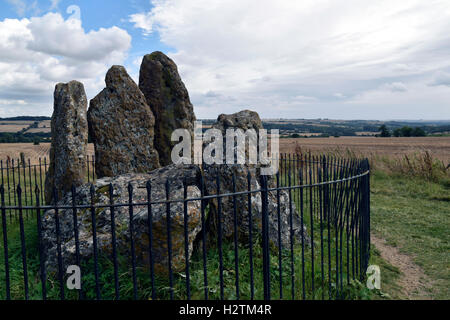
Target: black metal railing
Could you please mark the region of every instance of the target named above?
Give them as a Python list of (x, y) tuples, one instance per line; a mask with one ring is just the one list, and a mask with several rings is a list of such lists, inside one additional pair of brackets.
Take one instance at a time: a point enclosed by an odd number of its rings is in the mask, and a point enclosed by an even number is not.
[[(55, 189), (53, 205), (44, 205), (43, 188), (48, 165), (45, 159), (37, 164), (1, 161), (1, 209), (0, 299), (221, 299), (350, 299), (352, 282), (363, 280), (368, 265), (370, 249), (370, 173), (368, 159), (341, 159), (327, 156), (293, 155), (282, 154), (278, 157), (280, 171), (273, 177), (248, 175), (245, 187), (236, 188), (236, 177), (232, 175), (232, 190), (223, 190), (224, 181), (217, 175), (215, 193), (206, 192), (206, 178), (200, 174), (198, 194), (189, 197), (189, 185), (183, 180), (181, 197), (173, 198), (173, 183), (168, 179), (163, 187), (165, 197), (151, 198), (156, 187), (149, 180), (145, 185), (145, 192), (139, 191), (129, 184), (126, 190), (127, 201), (117, 202), (117, 195), (112, 184), (96, 188), (92, 183), (96, 181), (93, 158), (88, 158), (87, 186), (72, 189), (66, 196), (66, 202), (58, 201)], [(81, 272), (81, 290), (67, 290), (67, 265), (79, 265)], [(233, 219), (233, 237), (227, 238), (223, 233), (223, 218), (226, 214)], [(300, 237), (295, 236), (294, 219), (301, 221)], [(244, 224), (249, 227), (244, 241), (238, 231)], [(145, 211), (145, 227), (135, 219)], [(154, 220), (158, 211), (164, 220), (159, 227)], [(288, 209), (288, 220), (283, 222), (283, 207)], [(241, 212), (247, 212), (247, 221), (238, 220)], [(213, 234), (208, 225), (217, 222), (217, 230)], [(280, 239), (286, 234), (289, 238), (288, 245)], [(269, 234), (272, 227), (277, 231), (276, 235)], [(196, 232), (193, 240), (190, 233), (194, 228)], [(257, 179), (257, 188), (251, 179)], [(223, 206), (228, 200), (232, 206)]]

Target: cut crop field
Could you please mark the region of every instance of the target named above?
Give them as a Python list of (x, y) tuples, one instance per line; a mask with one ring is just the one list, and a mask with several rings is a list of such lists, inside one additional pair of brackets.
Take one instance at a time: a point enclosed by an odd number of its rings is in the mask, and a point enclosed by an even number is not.
[(27, 124), (0, 124), (0, 133), (15, 133), (20, 131), (24, 129), (29, 127), (29, 125)]
[(280, 139), (280, 152), (285, 153), (295, 153), (296, 149), (305, 152), (310, 151), (314, 153), (323, 152), (330, 153), (350, 151), (370, 158), (375, 155), (379, 156), (402, 157), (407, 154), (412, 154), (418, 152), (429, 151), (435, 157), (447, 164), (450, 162), (450, 137), (422, 137), (400, 138), (355, 137), (340, 137), (338, 138), (311, 138), (307, 139), (303, 138), (295, 138)]
[[(6, 160), (8, 156), (12, 159), (20, 159), (20, 153), (24, 153), (26, 159), (30, 159), (32, 164), (39, 164), (39, 158), (49, 158), (50, 143), (42, 143), (39, 145), (34, 145), (31, 143), (16, 143), (8, 144), (0, 144), (0, 159), (4, 161)], [(94, 148), (93, 144), (89, 144), (88, 149), (88, 153), (90, 156), (94, 154)]]
[(24, 133), (47, 133), (51, 132), (51, 120), (35, 121), (22, 121), (6, 120), (4, 121), (0, 121), (0, 133), (17, 133), (24, 129), (30, 128)]
[(18, 121), (8, 120), (10, 121), (4, 120), (6, 121), (0, 121), (0, 125), (19, 125), (28, 126), (34, 123), (34, 121)]
[(40, 127), (36, 128), (33, 128), (29, 129), (24, 133), (49, 133), (51, 132), (51, 128), (49, 127), (43, 128), (45, 127)]
[(36, 128), (31, 128), (26, 131), (26, 133), (50, 133), (51, 131), (51, 121), (49, 120), (46, 120), (39, 122)]
[(51, 126), (51, 120), (46, 120), (39, 122), (39, 123), (38, 127), (41, 128), (50, 128)]

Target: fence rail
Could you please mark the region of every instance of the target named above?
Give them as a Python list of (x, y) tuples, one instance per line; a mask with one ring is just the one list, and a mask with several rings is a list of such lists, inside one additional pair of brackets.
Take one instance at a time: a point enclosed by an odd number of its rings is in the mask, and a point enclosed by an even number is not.
[[(207, 182), (202, 174), (199, 181), (200, 195), (188, 196), (189, 185), (183, 183), (181, 197), (173, 198), (171, 181), (167, 180), (164, 187), (165, 195), (163, 199), (152, 199), (152, 190), (158, 187), (149, 182), (145, 185), (147, 197), (137, 196), (137, 191), (129, 183), (125, 202), (115, 203), (117, 197), (112, 184), (101, 190), (106, 201), (98, 203), (99, 192), (92, 183), (87, 192), (88, 201), (80, 204), (80, 188), (72, 188), (70, 203), (57, 202), (44, 206), (43, 187), (48, 166), (46, 159), (36, 164), (23, 161), (1, 161), (1, 215), (2, 223), (0, 243), (0, 299), (236, 299), (352, 299), (351, 285), (356, 280), (363, 280), (368, 265), (370, 249), (370, 171), (367, 159), (344, 159), (322, 156), (281, 154), (279, 158), (279, 171), (274, 177), (258, 176), (258, 188), (253, 185), (249, 174), (245, 188), (236, 189), (236, 176), (231, 177), (233, 189), (220, 192), (225, 182), (218, 175), (216, 192), (207, 194), (204, 187)], [(73, 263), (81, 268), (81, 290), (68, 290), (66, 283), (68, 277), (67, 266)], [(233, 219), (233, 236), (227, 239), (223, 232), (224, 215)], [(86, 179), (88, 183), (95, 182), (94, 158), (87, 158), (88, 173)], [(153, 223), (154, 213), (162, 208), (164, 215), (163, 231)], [(144, 207), (146, 211), (145, 233), (137, 234), (143, 227), (135, 220)], [(199, 211), (195, 240), (190, 235), (196, 207)], [(301, 221), (301, 238), (295, 238), (294, 219)], [(245, 241), (238, 237), (238, 230), (243, 225), (249, 226)], [(288, 209), (287, 225), (283, 225), (282, 206)], [(211, 233), (210, 223), (218, 223), (217, 233)], [(288, 246), (280, 240), (285, 233), (289, 236)], [(239, 214), (247, 212), (248, 221), (242, 221)], [(276, 229), (277, 235), (270, 234), (272, 226)], [(86, 222), (90, 239), (86, 241)], [(211, 210), (213, 201), (217, 210)], [(84, 256), (87, 251), (91, 253), (88, 258)], [(159, 266), (158, 259), (165, 260)], [(224, 206), (227, 201), (233, 205)]]

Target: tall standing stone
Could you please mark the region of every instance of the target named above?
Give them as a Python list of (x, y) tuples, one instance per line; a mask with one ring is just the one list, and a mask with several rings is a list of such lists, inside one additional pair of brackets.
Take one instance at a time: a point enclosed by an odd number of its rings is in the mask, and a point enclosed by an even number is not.
[(45, 187), (45, 198), (47, 203), (53, 202), (53, 189), (56, 188), (59, 200), (61, 199), (67, 191), (71, 190), (72, 185), (78, 186), (83, 184), (86, 176), (86, 161), (88, 137), (88, 126), (86, 114), (87, 106), (87, 100), (83, 84), (76, 81), (72, 81), (66, 84), (60, 83), (56, 85), (54, 93), (54, 110), (51, 122), (51, 133), (52, 139), (50, 153), (50, 166), (46, 176)]
[(155, 118), (146, 101), (144, 96), (123, 66), (113, 66), (107, 73), (105, 81), (107, 87), (91, 101), (88, 113), (89, 133), (94, 144), (96, 161), (95, 165), (97, 177), (111, 177), (127, 173), (144, 173), (149, 172), (159, 167), (159, 160), (158, 153), (153, 147)]
[(172, 164), (171, 153), (173, 147), (176, 143), (171, 143), (171, 136), (173, 131), (177, 129), (186, 129), (190, 131), (193, 138), (194, 123), (196, 119), (187, 89), (181, 79), (176, 64), (168, 57), (159, 51), (154, 53), (144, 56), (140, 70), (139, 87), (145, 96), (147, 102), (152, 110), (156, 120), (155, 131), (155, 147), (159, 154), (161, 166)]

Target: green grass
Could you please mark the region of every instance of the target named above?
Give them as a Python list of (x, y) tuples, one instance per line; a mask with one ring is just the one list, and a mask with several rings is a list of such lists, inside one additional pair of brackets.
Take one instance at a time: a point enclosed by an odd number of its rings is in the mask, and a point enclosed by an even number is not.
[[(325, 263), (323, 281), (321, 272), (320, 259), (320, 242), (319, 233), (315, 234), (316, 244), (314, 276), (315, 290), (312, 290), (312, 260), (310, 247), (305, 247), (305, 287), (302, 286), (302, 272), (301, 245), (296, 245), (294, 251), (294, 299), (302, 299), (303, 289), (306, 299), (368, 299), (372, 297), (372, 293), (356, 280), (347, 285), (347, 271), (343, 271), (344, 283), (344, 290), (336, 296), (334, 233), (333, 231), (330, 239), (331, 247), (331, 297), (328, 291), (329, 285), (327, 263), (327, 239), (325, 234), (324, 241), (324, 259)], [(9, 261), (10, 267), (11, 295), (12, 299), (21, 300), (25, 298), (24, 291), (24, 284), (19, 223), (8, 224)], [(42, 291), (39, 276), (39, 257), (36, 227), (34, 220), (25, 220), (26, 255), (27, 259), (29, 295), (29, 299), (42, 299)], [(224, 294), (226, 299), (236, 299), (235, 274), (234, 244), (229, 242), (223, 242)], [(208, 249), (207, 258), (208, 299), (220, 299), (219, 252), (216, 246)], [(196, 251), (192, 258), (190, 265), (191, 299), (204, 299), (204, 284), (203, 261), (201, 251)], [(113, 264), (110, 257), (100, 256), (98, 265), (99, 269), (101, 293), (103, 299), (114, 299), (114, 273)], [(250, 282), (250, 256), (248, 247), (239, 246), (239, 267), (240, 299), (251, 299)], [(119, 257), (119, 283), (121, 299), (133, 299), (132, 272), (129, 259), (124, 257)], [(254, 278), (254, 299), (263, 299), (262, 252), (259, 239), (255, 239), (253, 248)], [(96, 299), (94, 268), (93, 259), (82, 263), (82, 273), (83, 291), (87, 299)], [(291, 258), (290, 251), (286, 247), (282, 253), (282, 293), (284, 299), (291, 299)], [(138, 299), (151, 299), (151, 283), (148, 269), (144, 267), (137, 267)], [(271, 251), (271, 289), (272, 297), (276, 299), (280, 297), (279, 284), (279, 264), (277, 252)], [(173, 293), (176, 299), (187, 299), (185, 272), (174, 273)], [(168, 277), (164, 275), (157, 275), (155, 283), (157, 299), (169, 299), (170, 289)], [(58, 299), (60, 294), (57, 274), (49, 273), (47, 283), (47, 299)], [(65, 289), (66, 299), (78, 299), (76, 292)], [(5, 269), (3, 263), (0, 266), (0, 283), (5, 284)], [(3, 284), (0, 293), (0, 300), (6, 298)], [(345, 254), (343, 261), (344, 267), (347, 261)], [(315, 224), (316, 230), (319, 230), (319, 225)], [(3, 250), (0, 257), (3, 262)]]
[[(305, 293), (306, 299), (329, 299), (328, 290), (328, 276), (325, 272), (325, 282), (321, 280), (320, 266), (316, 263), (314, 276), (315, 288), (313, 293), (311, 285), (312, 274), (311, 259), (306, 256), (305, 263)], [(224, 243), (223, 250), (223, 283), (225, 299), (236, 299), (234, 252), (234, 246), (230, 243)], [(219, 252), (217, 248), (209, 248), (207, 255), (208, 298), (215, 300), (220, 299), (220, 285)], [(190, 281), (191, 299), (204, 299), (204, 277), (202, 254), (198, 252), (192, 258), (190, 264)], [(240, 299), (251, 299), (249, 248), (239, 246), (239, 271)], [(369, 299), (374, 295), (358, 281), (351, 280), (350, 285), (344, 285), (344, 289), (337, 298), (333, 274), (331, 299)], [(113, 274), (113, 267), (110, 259), (102, 258), (99, 263), (102, 298), (107, 299), (114, 299)], [(119, 283), (121, 299), (133, 299), (133, 287), (129, 263), (126, 259), (120, 260)], [(254, 246), (254, 299), (263, 299), (262, 256), (261, 246)], [(284, 250), (282, 254), (282, 289), (283, 299), (291, 299), (291, 258), (289, 250)], [(151, 299), (151, 283), (148, 268), (137, 268), (138, 299)], [(294, 299), (302, 300), (301, 259), (300, 249), (296, 248), (294, 256), (295, 273), (294, 288)], [(274, 300), (280, 298), (278, 257), (271, 254), (271, 295)], [(175, 299), (187, 299), (186, 282), (186, 272), (174, 273), (173, 293)], [(90, 299), (95, 299), (95, 280), (93, 275), (92, 260), (84, 265), (83, 270), (88, 271), (88, 276), (83, 278), (83, 285), (86, 295)], [(157, 299), (170, 299), (170, 289), (168, 276), (157, 275), (155, 281), (156, 295)]]
[[(431, 297), (437, 299), (448, 299), (450, 295), (450, 209), (450, 181), (445, 178), (430, 180), (419, 177), (390, 174), (377, 170), (372, 176), (371, 190), (372, 194), (372, 230), (380, 237), (386, 239), (389, 245), (399, 248), (400, 252), (404, 253), (412, 257), (415, 263), (421, 267), (432, 282), (432, 288)], [(392, 297), (400, 297), (399, 289), (395, 284), (396, 277), (392, 277), (390, 271), (385, 268), (383, 272), (387, 275), (386, 284)]]
[[(342, 251), (343, 255), (342, 262), (343, 290), (336, 291), (336, 245), (334, 228), (330, 229), (330, 256), (328, 256), (328, 235), (325, 222), (321, 226), (316, 219), (311, 222), (309, 212), (309, 196), (305, 189), (304, 201), (304, 221), (310, 231), (312, 222), (315, 230), (314, 237), (315, 246), (314, 261), (314, 272), (312, 266), (312, 254), (310, 246), (305, 246), (303, 266), (301, 244), (294, 245), (294, 299), (302, 299), (304, 290), (306, 299), (370, 299), (375, 295), (360, 282), (353, 279), (351, 267), (347, 271), (346, 240), (344, 235)], [(13, 299), (24, 299), (24, 289), (19, 224), (14, 220), (8, 226), (9, 260), (11, 271), (11, 294)], [(29, 281), (30, 299), (41, 299), (42, 293), (39, 277), (39, 256), (37, 248), (37, 236), (35, 219), (25, 219), (25, 230)], [(226, 299), (236, 299), (234, 244), (229, 242), (223, 242), (224, 295)], [(210, 247), (207, 252), (208, 297), (212, 299), (220, 299), (219, 252), (217, 247)], [(197, 249), (191, 260), (190, 270), (191, 298), (196, 299), (204, 299), (203, 266), (202, 251)], [(102, 299), (114, 299), (114, 273), (113, 264), (110, 257), (100, 256), (98, 265), (99, 270)], [(250, 299), (250, 257), (249, 248), (239, 245), (239, 278), (241, 299)], [(119, 282), (121, 299), (133, 299), (132, 272), (129, 259), (119, 256)], [(255, 299), (263, 299), (262, 252), (259, 237), (254, 234), (255, 242), (253, 247), (254, 279), (254, 289)], [(282, 294), (284, 299), (291, 299), (292, 284), (291, 263), (291, 256), (289, 248), (283, 248), (282, 257)], [(82, 263), (84, 295), (90, 300), (96, 297), (94, 270), (93, 260)], [(137, 269), (138, 299), (149, 299), (151, 295), (151, 283), (148, 269), (141, 267)], [(272, 250), (270, 256), (271, 274), (271, 292), (273, 298), (280, 298), (278, 250)], [(173, 292), (176, 299), (187, 299), (186, 284), (186, 273), (174, 273)], [(158, 275), (155, 284), (158, 299), (168, 299), (170, 295), (170, 288), (167, 275)], [(59, 299), (59, 287), (56, 274), (48, 274), (47, 295), (49, 299)], [(4, 265), (0, 263), (0, 283), (5, 284)], [(323, 241), (324, 274), (322, 278), (321, 261), (321, 241)], [(76, 293), (65, 290), (67, 299), (77, 299)], [(331, 264), (331, 282), (329, 281), (328, 260)], [(0, 292), (0, 299), (5, 299), (4, 287)], [(305, 287), (302, 280), (303, 275), (302, 266), (304, 270)], [(323, 238), (319, 237), (321, 227), (323, 231)], [(0, 261), (3, 261), (3, 250), (0, 254)], [(311, 285), (314, 278), (314, 291)], [(347, 284), (347, 275), (351, 282)], [(331, 296), (328, 288), (331, 287)], [(298, 199), (297, 195), (293, 199)]]
[[(317, 219), (310, 220), (309, 189), (304, 189), (304, 219), (309, 235), (312, 225), (315, 229), (314, 236), (315, 249), (313, 258), (310, 246), (305, 246), (304, 263), (302, 261), (302, 249), (300, 243), (294, 246), (294, 299), (302, 299), (305, 291), (305, 299), (370, 299), (384, 297), (380, 292), (372, 292), (365, 287), (364, 277), (360, 278), (361, 282), (353, 279), (352, 264), (349, 260), (350, 268), (347, 268), (347, 238), (343, 236), (343, 245), (340, 249), (343, 254), (342, 264), (343, 290), (336, 283), (336, 240), (333, 225), (330, 230), (330, 240), (328, 238), (327, 226), (325, 222), (321, 225)], [(11, 272), (11, 294), (13, 299), (24, 299), (24, 289), (19, 225), (16, 218), (8, 224), (9, 256)], [(40, 299), (42, 295), (39, 273), (39, 254), (37, 248), (37, 235), (35, 219), (25, 219), (25, 232), (29, 281), (30, 299)], [(234, 248), (233, 243), (225, 242), (223, 246), (224, 286), (224, 295), (226, 299), (236, 299)], [(216, 247), (209, 247), (207, 256), (208, 298), (213, 299), (220, 299), (219, 252)], [(100, 256), (98, 264), (102, 299), (114, 299), (114, 273), (113, 264), (110, 257)], [(196, 299), (203, 299), (204, 295), (202, 251), (197, 250), (191, 259), (190, 270), (191, 298)], [(248, 247), (239, 246), (239, 278), (241, 299), (250, 299), (250, 255)], [(121, 299), (133, 299), (132, 272), (129, 259), (125, 257), (119, 257), (119, 282)], [(260, 240), (255, 234), (254, 253), (254, 291), (256, 299), (263, 299), (262, 256)], [(289, 248), (284, 248), (282, 255), (282, 294), (284, 299), (290, 299), (292, 290), (291, 255)], [(94, 299), (96, 295), (94, 271), (94, 264), (92, 260), (83, 262), (82, 266), (84, 295), (89, 299)], [(280, 297), (279, 284), (280, 280), (278, 254), (277, 250), (272, 250), (270, 257), (271, 294), (274, 299)], [(149, 270), (140, 266), (137, 271), (138, 299), (148, 299), (152, 296)], [(186, 284), (186, 273), (174, 273), (173, 292), (176, 299), (187, 299)], [(168, 299), (170, 295), (170, 288), (167, 275), (158, 275), (155, 284), (158, 299)], [(49, 299), (59, 299), (59, 287), (56, 274), (48, 274), (47, 295)], [(0, 285), (5, 283), (4, 265), (0, 262)], [(77, 299), (77, 293), (65, 290), (66, 298)], [(299, 192), (291, 193), (299, 211)], [(322, 245), (324, 267), (322, 275), (321, 260), (321, 249)], [(0, 290), (0, 299), (5, 299), (4, 286)], [(315, 213), (319, 207), (317, 198), (314, 203)], [(281, 183), (286, 184), (286, 176), (281, 175)], [(3, 249), (0, 254), (0, 261), (3, 262)], [(328, 260), (332, 265), (328, 271)], [(330, 255), (328, 255), (328, 242), (330, 247)], [(303, 286), (303, 268), (305, 285)], [(322, 238), (319, 232), (323, 229)], [(314, 258), (314, 271), (312, 266)], [(314, 278), (314, 291), (312, 284)]]
[[(372, 232), (414, 259), (432, 281), (431, 297), (437, 299), (448, 299), (450, 295), (450, 238), (448, 230), (450, 230), (450, 180), (445, 166), (425, 153), (396, 161), (392, 159), (372, 159), (372, 168), (371, 193)], [(401, 274), (399, 270), (382, 259), (378, 250), (372, 248), (370, 264), (380, 265), (382, 274), (382, 291), (369, 291), (362, 282), (356, 280), (345, 286), (340, 298), (351, 299), (392, 299), (404, 298), (397, 282)], [(13, 299), (24, 299), (24, 288), (19, 224), (16, 218), (8, 223), (9, 257), (11, 280), (11, 294)], [(320, 263), (320, 226), (316, 220), (314, 224), (314, 240), (316, 244), (314, 277), (315, 287), (314, 294), (311, 287), (312, 281), (311, 250), (307, 246), (305, 253), (305, 291), (307, 299), (318, 299), (323, 297), (328, 298), (328, 269), (324, 270), (324, 282), (322, 282)], [(36, 223), (24, 213), (30, 299), (40, 299), (42, 295), (39, 273), (39, 256), (37, 248), (37, 238)], [(224, 243), (224, 293), (227, 298), (235, 298), (234, 247), (232, 243)], [(210, 299), (220, 298), (219, 281), (218, 248), (210, 248), (207, 253), (208, 293)], [(195, 299), (204, 298), (202, 252), (195, 252), (191, 262), (191, 296)], [(103, 299), (114, 299), (113, 266), (110, 257), (99, 257), (100, 280)], [(242, 299), (250, 298), (249, 249), (239, 246), (239, 275)], [(131, 299), (133, 295), (130, 262), (125, 257), (119, 257), (119, 272), (120, 294), (122, 299)], [(256, 241), (254, 249), (255, 298), (259, 299), (263, 298), (262, 271), (262, 254), (260, 244)], [(93, 274), (93, 261), (88, 261), (83, 264), (83, 285), (87, 298), (95, 298), (95, 282)], [(283, 297), (290, 298), (291, 292), (290, 250), (284, 250), (282, 263)], [(139, 298), (147, 300), (151, 296), (149, 271), (144, 268), (137, 268)], [(294, 253), (295, 277), (295, 299), (302, 299), (301, 247), (297, 245)], [(271, 258), (271, 291), (273, 297), (279, 297), (278, 258), (272, 251)], [(186, 298), (185, 273), (174, 273), (174, 298)], [(156, 287), (159, 299), (169, 298), (169, 286), (167, 277), (163, 275), (156, 278)], [(50, 274), (47, 283), (47, 294), (50, 299), (59, 299), (59, 288), (56, 274)], [(5, 274), (2, 243), (0, 246), (0, 300), (5, 298)], [(28, 168), (25, 173), (21, 171), (21, 185), (35, 183), (34, 170), (30, 180)], [(27, 204), (24, 200), (22, 205), (35, 203), (34, 189), (27, 189)], [(336, 266), (332, 265), (332, 298), (336, 297), (334, 274)], [(76, 293), (66, 290), (66, 298), (77, 299)], [(312, 224), (306, 210), (305, 222), (309, 231)], [(6, 193), (6, 203), (13, 205), (13, 193), (10, 189), (11, 203)], [(332, 249), (336, 245), (333, 230), (330, 238)], [(331, 250), (330, 261), (335, 262), (335, 252)], [(346, 256), (344, 255), (344, 279), (346, 279)], [(305, 207), (308, 207), (308, 197), (305, 193)], [(328, 259), (325, 241), (325, 264)], [(280, 183), (285, 184), (285, 178), (282, 174)], [(7, 176), (2, 177), (6, 186)], [(10, 178), (11, 188), (13, 179), (11, 173)], [(14, 180), (18, 184), (18, 174)]]
[[(11, 299), (16, 300), (25, 300), (25, 294), (24, 273), (23, 266), (20, 225), (15, 221), (8, 224), (8, 253), (10, 276)], [(36, 223), (30, 219), (25, 219), (24, 224), (24, 231), (28, 280), (29, 296), (30, 299), (40, 299), (42, 296), (42, 288), (39, 274), (39, 266), (40, 266)], [(0, 300), (6, 299), (6, 278), (4, 260), (4, 245), (0, 245), (1, 252), (0, 257), (0, 282), (1, 286), (0, 295)], [(47, 282), (48, 297), (57, 297), (59, 291), (59, 287), (54, 277), (48, 277), (50, 278)], [(3, 233), (1, 233), (3, 240)]]

